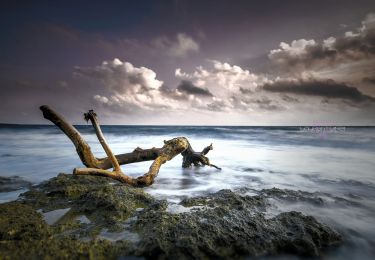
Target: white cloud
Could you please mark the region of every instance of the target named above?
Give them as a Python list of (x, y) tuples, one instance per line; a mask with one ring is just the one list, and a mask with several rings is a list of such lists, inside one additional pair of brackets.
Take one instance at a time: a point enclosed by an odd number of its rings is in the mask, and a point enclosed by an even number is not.
[(109, 101), (107, 97), (99, 95), (95, 95), (94, 98), (94, 100), (100, 103), (107, 104)]
[(330, 69), (341, 66), (344, 64), (351, 64), (360, 61), (373, 60), (375, 57), (375, 14), (370, 12), (362, 22), (360, 27), (355, 32), (351, 31), (346, 32), (343, 37), (330, 37), (320, 42), (313, 40), (307, 40), (303, 39), (295, 40), (290, 44), (281, 42), (279, 49), (271, 50), (268, 56), (272, 63), (281, 71), (293, 74), (310, 73)]
[(163, 86), (163, 81), (157, 79), (156, 73), (151, 69), (144, 67), (136, 67), (128, 62), (123, 62), (117, 58), (111, 61), (104, 61), (101, 65), (94, 67), (75, 67), (75, 74), (101, 85), (101, 91), (107, 94), (97, 94), (93, 96), (93, 101), (97, 104), (117, 111), (130, 112), (137, 112), (153, 110), (188, 110), (192, 108), (201, 109), (206, 105), (204, 104), (214, 97), (205, 89), (201, 89), (193, 85), (180, 85), (173, 89), (169, 89)]
[[(101, 65), (91, 68), (76, 67), (76, 74), (101, 84), (102, 88), (99, 93), (92, 97), (93, 102), (100, 107), (116, 112), (129, 115), (141, 114), (151, 112), (157, 114), (183, 114), (202, 113), (207, 114), (211, 113), (240, 114), (244, 115), (249, 112), (264, 113), (271, 111), (281, 111), (304, 105), (298, 100), (313, 99), (318, 100), (319, 95), (308, 95), (297, 90), (301, 90), (296, 87), (292, 93), (276, 90), (266, 92), (262, 86), (275, 84), (276, 82), (289, 79), (283, 78), (270, 79), (267, 75), (256, 74), (238, 66), (216, 60), (212, 60), (207, 68), (200, 66), (190, 73), (185, 72), (180, 69), (175, 69), (175, 76), (182, 81), (174, 88), (167, 88), (162, 81), (158, 79), (156, 73), (147, 67), (136, 67), (128, 62), (123, 62), (118, 59), (110, 61), (105, 61)], [(308, 91), (315, 91), (315, 85), (309, 85)], [(298, 99), (294, 96), (299, 94)]]
[(244, 69), (237, 65), (233, 65), (215, 60), (211, 60), (210, 63), (211, 64), (210, 68), (197, 67), (195, 71), (191, 73), (184, 72), (179, 68), (175, 70), (175, 76), (180, 79), (193, 81), (192, 82), (196, 85), (207, 90), (214, 95), (212, 101), (205, 106), (210, 110), (215, 111), (229, 112), (237, 111), (274, 110), (281, 107), (278, 99), (275, 94), (272, 100), (264, 96), (264, 94), (259, 86), (272, 82), (267, 76), (253, 73), (248, 70)]
[(375, 13), (369, 13), (362, 22), (362, 27), (360, 29), (361, 32), (365, 32), (370, 30), (375, 29)]
[(117, 92), (122, 93), (126, 93), (131, 94), (153, 89), (159, 89), (163, 85), (163, 81), (156, 79), (156, 73), (152, 70), (145, 67), (134, 67), (131, 63), (127, 62), (123, 62), (119, 59), (115, 59), (111, 61), (105, 61), (100, 65), (93, 68), (89, 68), (77, 67), (75, 69), (76, 74), (89, 78), (95, 79), (104, 84), (109, 88)]
[(159, 37), (153, 40), (152, 44), (157, 48), (164, 51), (168, 56), (180, 58), (186, 57), (187, 55), (191, 53), (198, 52), (200, 48), (198, 43), (191, 37), (184, 33), (179, 33), (176, 35), (176, 39), (172, 40), (166, 37)]
[(265, 76), (255, 74), (239, 66), (217, 61), (211, 61), (211, 66), (207, 69), (200, 66), (191, 74), (184, 72), (180, 69), (176, 69), (176, 77), (182, 80), (175, 88), (168, 88), (163, 85), (163, 81), (157, 79), (156, 73), (149, 68), (141, 67), (136, 67), (128, 62), (123, 62), (118, 59), (110, 61), (104, 61), (101, 65), (91, 68), (76, 67), (76, 74), (102, 85), (101, 94), (93, 95), (92, 99), (96, 104), (114, 111), (126, 113), (133, 113), (145, 111), (162, 111), (166, 112), (184, 111), (188, 112), (193, 110), (207, 112), (213, 111), (230, 112), (249, 110), (253, 110), (257, 108), (267, 109), (275, 103), (266, 99), (261, 94), (256, 92), (257, 87), (269, 81)]
[(336, 42), (336, 38), (334, 37), (330, 37), (328, 38), (324, 40), (323, 39), (323, 44), (324, 48), (326, 48), (330, 50), (333, 50), (334, 48), (334, 43)]
[(270, 53), (270, 58), (274, 57), (276, 53), (288, 53), (289, 55), (296, 56), (301, 55), (306, 53), (306, 47), (316, 45), (316, 42), (313, 40), (298, 39), (300, 40), (293, 40), (290, 45), (288, 43), (282, 42), (280, 44), (280, 49), (271, 50)]
[(239, 93), (241, 88), (246, 89), (253, 90), (260, 84), (264, 84), (268, 80), (265, 76), (259, 75), (252, 73), (248, 70), (244, 69), (239, 66), (221, 62), (219, 61), (213, 60), (209, 62), (211, 63), (211, 68), (207, 69), (203, 68), (203, 67), (199, 65), (193, 73), (189, 73), (183, 72), (180, 68), (176, 69), (175, 74), (177, 78), (190, 80), (197, 86), (206, 88), (217, 97), (224, 98), (234, 93)]
[(158, 80), (154, 71), (145, 67), (136, 67), (128, 62), (123, 62), (117, 58), (111, 61), (105, 61), (100, 65), (93, 68), (89, 67), (88, 68), (76, 67), (76, 74), (101, 84), (105, 91), (109, 92), (109, 96), (95, 95), (93, 98), (95, 102), (111, 107), (124, 107), (128, 106), (141, 109), (150, 109), (156, 107), (169, 107), (164, 104), (174, 105), (169, 102), (167, 104), (160, 90), (163, 84), (163, 81)]

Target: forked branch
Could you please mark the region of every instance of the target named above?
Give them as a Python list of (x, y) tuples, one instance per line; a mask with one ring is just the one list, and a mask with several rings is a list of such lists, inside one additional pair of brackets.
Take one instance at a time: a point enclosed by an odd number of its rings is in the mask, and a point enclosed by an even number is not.
[[(188, 141), (185, 137), (180, 137), (174, 138), (168, 141), (164, 141), (164, 146), (161, 148), (153, 148), (144, 150), (140, 148), (136, 148), (132, 153), (114, 155), (105, 139), (96, 115), (92, 109), (84, 115), (86, 120), (91, 122), (94, 128), (99, 141), (107, 154), (107, 158), (98, 159), (93, 154), (88, 144), (80, 134), (77, 129), (70, 124), (60, 115), (47, 106), (42, 106), (41, 109), (45, 118), (49, 120), (59, 127), (71, 140), (75, 146), (78, 154), (82, 162), (88, 168), (76, 168), (73, 173), (77, 175), (92, 175), (108, 177), (133, 186), (147, 186), (152, 184), (162, 165), (176, 156), (181, 153), (183, 157), (183, 163), (182, 167), (186, 168), (192, 165), (197, 166), (203, 166), (208, 165), (220, 169), (220, 168), (210, 163), (209, 159), (205, 156), (209, 151), (213, 149), (212, 144), (203, 149), (200, 153), (194, 151)], [(120, 165), (149, 160), (154, 160), (150, 167), (148, 172), (137, 178), (130, 177), (122, 172)], [(106, 170), (113, 167), (113, 171)]]

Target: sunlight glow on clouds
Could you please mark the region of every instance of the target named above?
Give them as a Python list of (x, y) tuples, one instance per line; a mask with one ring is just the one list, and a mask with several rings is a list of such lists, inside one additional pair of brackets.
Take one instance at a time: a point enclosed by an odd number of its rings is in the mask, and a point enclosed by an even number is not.
[(190, 80), (198, 86), (205, 87), (216, 96), (223, 97), (234, 92), (239, 91), (241, 87), (245, 89), (254, 90), (259, 84), (263, 84), (269, 80), (266, 77), (252, 73), (249, 70), (243, 69), (239, 66), (221, 62), (216, 60), (210, 61), (212, 68), (210, 69), (203, 68), (202, 66), (198, 66), (194, 72), (189, 74), (190, 73), (183, 72), (181, 68), (176, 69), (175, 74), (177, 78)]
[(76, 67), (76, 74), (93, 81), (99, 81), (102, 87), (109, 91), (110, 96), (105, 96), (97, 94), (93, 98), (95, 102), (116, 111), (129, 112), (136, 112), (142, 110), (149, 110), (158, 109), (165, 110), (169, 109), (178, 110), (187, 110), (191, 107), (201, 107), (203, 104), (202, 99), (210, 99), (214, 97), (207, 90), (199, 88), (188, 82), (182, 82), (176, 89), (169, 89), (163, 86), (163, 81), (157, 80), (155, 72), (150, 69), (143, 67), (136, 67), (128, 62), (123, 62), (116, 58), (111, 61), (105, 61), (99, 66), (92, 68), (86, 68)]

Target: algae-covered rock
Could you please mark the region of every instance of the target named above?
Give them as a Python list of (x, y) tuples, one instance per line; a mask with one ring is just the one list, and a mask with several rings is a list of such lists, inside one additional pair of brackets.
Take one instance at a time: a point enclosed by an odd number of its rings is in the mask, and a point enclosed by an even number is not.
[(243, 258), (250, 256), (287, 254), (313, 256), (318, 256), (324, 248), (340, 243), (341, 236), (327, 226), (318, 222), (315, 218), (296, 212), (286, 212), (271, 218), (266, 218), (265, 211), (269, 205), (263, 193), (257, 196), (241, 196), (229, 190), (224, 190), (204, 196), (186, 199), (177, 205), (172, 205), (163, 200), (158, 200), (145, 193), (142, 189), (130, 187), (105, 178), (90, 176), (77, 176), (61, 174), (56, 177), (35, 187), (21, 196), (18, 201), (0, 205), (0, 258), (19, 259), (62, 258), (116, 259), (125, 256), (135, 256), (150, 259), (172, 259)]
[(93, 176), (77, 176), (65, 174), (60, 174), (50, 180), (39, 185), (34, 189), (22, 194), (22, 201), (37, 208), (42, 209), (44, 212), (58, 209), (69, 208), (77, 215), (82, 214), (86, 215), (89, 219), (101, 225), (111, 226), (122, 220), (126, 220), (137, 208), (141, 208), (155, 200), (141, 189), (134, 188), (118, 183), (111, 182), (111, 180), (106, 178), (100, 178)]
[(30, 206), (14, 202), (0, 204), (0, 210), (1, 214), (0, 223), (0, 237), (1, 241), (15, 240), (16, 241), (26, 240), (27, 241), (35, 239), (40, 239), (49, 232), (48, 226), (45, 222), (40, 214), (38, 213)]
[(59, 237), (54, 227), (50, 227), (43, 219), (42, 215), (29, 206), (16, 202), (9, 202), (11, 203), (0, 204), (0, 259), (66, 259), (85, 258), (104, 259), (111, 258), (115, 259), (120, 253), (124, 254), (129, 247), (126, 242), (116, 245), (107, 241), (98, 240), (94, 240), (89, 243), (82, 242), (73, 236), (69, 236)]
[(165, 211), (166, 203), (159, 203), (148, 209), (138, 218), (138, 229), (143, 238), (138, 249), (140, 254), (152, 258), (166, 256), (171, 259), (188, 258), (237, 258), (242, 256), (275, 255), (282, 253), (310, 256), (318, 256), (323, 248), (340, 243), (341, 236), (328, 227), (318, 222), (312, 217), (304, 215), (298, 212), (287, 212), (267, 220), (262, 212), (267, 204), (261, 196), (240, 196), (228, 190), (223, 190), (208, 196), (184, 200), (180, 203), (192, 207), (203, 204), (207, 206), (196, 211), (177, 214), (171, 214)]

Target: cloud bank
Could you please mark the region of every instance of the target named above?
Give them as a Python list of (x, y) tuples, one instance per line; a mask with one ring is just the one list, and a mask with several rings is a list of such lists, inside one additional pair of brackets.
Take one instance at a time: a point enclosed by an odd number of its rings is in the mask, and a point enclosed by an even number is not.
[[(375, 58), (375, 14), (369, 14), (362, 23), (360, 28), (353, 32), (347, 32), (341, 37), (329, 37), (321, 42), (311, 39), (303, 39), (295, 40), (290, 43), (280, 42), (280, 48), (269, 51), (268, 58), (278, 71), (271, 70), (260, 73), (255, 73), (240, 66), (217, 60), (207, 60), (207, 64), (198, 66), (191, 72), (187, 72), (180, 68), (176, 68), (174, 75), (179, 82), (174, 86), (167, 86), (164, 81), (160, 79), (154, 70), (142, 66), (138, 67), (129, 62), (117, 58), (110, 61), (105, 61), (95, 67), (76, 67), (74, 72), (77, 76), (95, 84), (98, 92), (92, 96), (92, 101), (97, 106), (124, 114), (142, 114), (150, 112), (162, 114), (185, 113), (201, 113), (214, 116), (239, 114), (243, 116), (252, 115), (262, 116), (279, 113), (296, 113), (301, 111), (318, 113), (334, 107), (339, 111), (352, 111), (375, 106), (375, 98), (370, 94), (362, 89), (363, 85), (372, 85), (374, 81), (371, 75), (363, 74), (362, 65), (368, 66)], [(154, 47), (175, 58), (182, 58), (201, 49), (199, 45), (193, 38), (181, 33), (174, 39), (163, 37), (156, 38), (152, 43)], [(336, 75), (343, 74), (343, 66), (355, 74), (358, 80), (348, 81), (342, 80)], [(362, 74), (356, 74), (355, 66), (362, 70)]]
[(328, 98), (336, 98), (348, 100), (354, 102), (374, 102), (375, 98), (371, 97), (360, 92), (357, 88), (349, 86), (343, 83), (339, 83), (332, 80), (327, 80), (323, 81), (314, 79), (310, 79), (304, 80), (300, 79), (296, 80), (277, 80), (272, 83), (268, 83), (262, 86), (263, 90), (272, 92), (293, 94), (297, 95), (314, 96), (318, 96)]
[(279, 69), (284, 72), (288, 72), (294, 74), (303, 72), (307, 70), (317, 70), (336, 66), (355, 61), (360, 61), (374, 59), (375, 51), (375, 13), (369, 13), (362, 22), (362, 26), (354, 32), (350, 31), (346, 32), (343, 37), (330, 37), (320, 42), (318, 42), (312, 39), (308, 40), (304, 39), (294, 40), (290, 44), (283, 42), (280, 43), (280, 48), (278, 49), (271, 50), (268, 56), (272, 63)]

